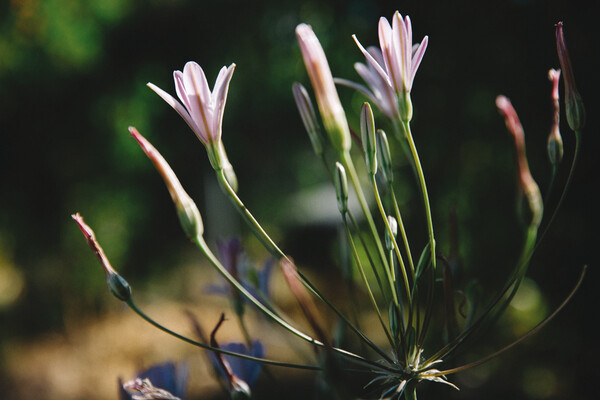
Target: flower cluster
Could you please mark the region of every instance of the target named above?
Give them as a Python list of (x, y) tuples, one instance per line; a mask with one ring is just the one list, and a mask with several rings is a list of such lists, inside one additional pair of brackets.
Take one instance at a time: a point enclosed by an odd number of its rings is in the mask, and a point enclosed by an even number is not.
[[(382, 17), (378, 24), (379, 47), (365, 47), (353, 36), (367, 62), (354, 65), (367, 86), (344, 79), (334, 79), (324, 51), (312, 27), (302, 23), (295, 28), (300, 50), (321, 116), (319, 121), (308, 90), (298, 82), (293, 85), (294, 98), (316, 154), (324, 163), (335, 189), (341, 224), (353, 268), (345, 277), (353, 300), (357, 302), (356, 283), (360, 282), (387, 343), (383, 345), (368, 337), (355, 320), (336, 307), (273, 240), (236, 193), (237, 180), (221, 139), (224, 110), (235, 64), (221, 68), (212, 92), (202, 67), (189, 61), (182, 71), (174, 71), (175, 88), (179, 101), (152, 83), (147, 85), (177, 111), (203, 144), (222, 190), (273, 259), (260, 271), (250, 268), (239, 240), (219, 242), (219, 257), (207, 246), (199, 210), (163, 157), (135, 128), (129, 128), (131, 133), (163, 178), (173, 201), (184, 232), (226, 282), (210, 286), (210, 292), (228, 295), (243, 336), (244, 341), (219, 344), (216, 333), (226, 320), (223, 313), (208, 338), (193, 315), (189, 316), (198, 338), (192, 339), (163, 326), (144, 313), (134, 302), (129, 285), (112, 267), (90, 228), (77, 213), (73, 216), (88, 243), (103, 266), (110, 291), (153, 326), (181, 340), (209, 351), (212, 364), (233, 397), (251, 395), (250, 388), (258, 378), (263, 365), (319, 371), (333, 397), (351, 398), (344, 380), (351, 373), (363, 373), (369, 383), (367, 387), (381, 397), (416, 399), (417, 386), (421, 380), (442, 383), (457, 388), (446, 376), (481, 364), (495, 357), (536, 332), (560, 311), (577, 290), (582, 278), (560, 306), (526, 335), (492, 354), (464, 365), (452, 364), (453, 356), (486, 327), (498, 320), (517, 292), (541, 238), (538, 231), (544, 216), (544, 200), (530, 170), (525, 147), (524, 130), (509, 98), (497, 96), (496, 104), (514, 141), (517, 161), (517, 184), (527, 208), (522, 250), (510, 276), (482, 312), (461, 319), (453, 300), (455, 291), (450, 266), (437, 248), (428, 189), (411, 128), (413, 104), (410, 95), (415, 77), (428, 45), (428, 36), (413, 45), (411, 19), (396, 12), (390, 22)], [(428, 240), (419, 257), (415, 257), (402, 217), (403, 207), (396, 200), (394, 186), (394, 155), (386, 134), (379, 126), (388, 123), (395, 129), (420, 192)], [(246, 304), (273, 324), (309, 345), (315, 352), (315, 363), (298, 364), (264, 358), (265, 346), (245, 324)], [(183, 374), (171, 363), (138, 374), (137, 378), (122, 385), (121, 397), (125, 399), (150, 398), (183, 399), (182, 385), (187, 377), (187, 368)], [(576, 88), (560, 22), (556, 29), (558, 51), (565, 81), (567, 120), (578, 141), (585, 114), (581, 98)], [(299, 328), (282, 313), (269, 297), (267, 284), (272, 265), (278, 265), (312, 332)], [(379, 109), (387, 120), (377, 122), (370, 104), (365, 102), (360, 111), (360, 125), (352, 130), (334, 83), (354, 87)], [(549, 75), (553, 85), (551, 98), (554, 106), (553, 126), (548, 142), (548, 151), (554, 174), (561, 163), (563, 149), (559, 129), (559, 71), (551, 70)], [(359, 348), (341, 348), (329, 333), (319, 305), (326, 307), (363, 345)], [(444, 345), (437, 349), (430, 348), (428, 340), (437, 308), (445, 312), (444, 333), (437, 332)], [(360, 131), (362, 170), (355, 167), (356, 156), (352, 151), (352, 131)], [(433, 301), (440, 281), (445, 295), (441, 305)], [(348, 204), (353, 195), (360, 205), (360, 217)], [(367, 201), (364, 182), (368, 182), (375, 207)], [(466, 298), (471, 311), (475, 309), (472, 299)], [(321, 121), (328, 138), (321, 134)], [(362, 181), (357, 171), (365, 171)], [(570, 176), (578, 153), (576, 149)], [(566, 188), (553, 214), (562, 202)]]

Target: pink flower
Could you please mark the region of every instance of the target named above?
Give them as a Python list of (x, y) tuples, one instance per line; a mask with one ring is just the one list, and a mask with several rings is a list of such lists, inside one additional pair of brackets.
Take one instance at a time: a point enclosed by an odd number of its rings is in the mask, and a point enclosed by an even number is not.
[(428, 36), (424, 37), (420, 44), (412, 45), (412, 28), (409, 16), (405, 16), (404, 20), (397, 10), (392, 19), (392, 27), (386, 18), (382, 17), (379, 22), (379, 37), (380, 45), (383, 61), (377, 59), (361, 45), (355, 35), (354, 38), (357, 44), (369, 63), (389, 85), (393, 87), (400, 93), (410, 93), (414, 79), (415, 74), (421, 62), (428, 44)]
[[(351, 81), (339, 78), (334, 78), (335, 82), (357, 90), (363, 94), (380, 109), (380, 111), (389, 118), (396, 118), (398, 113), (398, 97), (386, 74), (380, 74), (372, 64), (367, 60), (366, 64), (358, 62), (354, 64), (355, 70), (362, 78), (366, 82), (367, 86), (362, 85)], [(369, 46), (367, 49), (368, 53), (376, 60), (379, 65), (384, 65), (383, 57), (380, 49), (374, 46)]]
[(195, 133), (201, 142), (206, 145), (219, 142), (221, 137), (223, 113), (227, 97), (229, 84), (233, 74), (235, 64), (222, 68), (219, 73), (212, 92), (209, 88), (206, 77), (201, 67), (196, 62), (187, 62), (183, 71), (174, 71), (175, 88), (181, 103), (172, 96), (152, 83), (146, 84), (177, 111)]

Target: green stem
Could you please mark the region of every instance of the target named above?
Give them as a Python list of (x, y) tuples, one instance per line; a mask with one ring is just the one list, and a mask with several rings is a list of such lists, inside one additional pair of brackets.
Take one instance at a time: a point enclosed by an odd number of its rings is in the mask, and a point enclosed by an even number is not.
[(392, 186), (390, 183), (389, 190), (391, 194), (396, 216), (405, 247), (409, 264), (413, 278), (415, 277), (415, 270), (411, 251), (408, 239), (403, 222), (394, 191)]
[[(375, 225), (374, 221), (365, 197), (352, 160), (348, 151), (346, 151), (339, 154), (341, 161), (349, 176), (360, 204), (362, 211), (366, 218), (374, 240), (377, 247), (379, 256), (386, 269), (389, 269), (383, 246)], [(396, 305), (398, 303), (394, 290), (393, 292)]]
[(417, 172), (419, 184), (421, 188), (423, 200), (424, 203), (430, 243), (431, 261), (434, 272), (436, 268), (435, 243), (431, 211), (427, 188), (423, 171), (415, 144), (411, 133), (409, 121), (403, 121), (403, 124), (410, 149)]
[(350, 245), (352, 250), (353, 256), (357, 265), (372, 304), (377, 314), (378, 318), (389, 341), (392, 348), (394, 345), (393, 340), (384, 323), (378, 306), (370, 286), (363, 267), (359, 257), (347, 222), (345, 216), (343, 218), (346, 231)]
[[(389, 236), (392, 240), (394, 249), (400, 266), (403, 277), (407, 298), (410, 306), (410, 297), (411, 291), (409, 286), (409, 282), (406, 270), (403, 259), (400, 252), (399, 247), (394, 236), (389, 223), (386, 212), (385, 212), (377, 186), (374, 175), (371, 175), (371, 181), (377, 205)], [(392, 266), (390, 266), (392, 273), (392, 278), (395, 282), (395, 272)], [(393, 293), (396, 295), (395, 298), (397, 298), (396, 290), (394, 285)], [(396, 300), (396, 306), (398, 303)]]
[(132, 298), (126, 301), (126, 302), (130, 308), (146, 321), (160, 330), (185, 342), (204, 349), (240, 358), (251, 361), (259, 362), (264, 364), (308, 370), (321, 370), (321, 368), (316, 366), (288, 363), (275, 361), (262, 358), (255, 357), (213, 347), (193, 340), (177, 333), (156, 322), (137, 307)]
[[(219, 261), (210, 250), (203, 237), (199, 236), (194, 239), (194, 243), (198, 246), (204, 255), (226, 280), (232, 285), (253, 304), (266, 315), (285, 329), (302, 339), (317, 346), (324, 347), (323, 343), (300, 331), (278, 316), (260, 302), (249, 292), (223, 267)], [(379, 369), (388, 370), (383, 366), (352, 353), (345, 350), (333, 347), (332, 349), (348, 359), (358, 363)]]
[(556, 217), (559, 210), (563, 203), (573, 178), (575, 169), (576, 169), (576, 164), (580, 154), (581, 148), (581, 131), (575, 131), (575, 150), (568, 177), (565, 185), (562, 191), (561, 196), (552, 214), (541, 235), (539, 235), (538, 245), (536, 245), (536, 249), (545, 236)]
[(257, 237), (265, 246), (272, 255), (278, 259), (286, 258), (285, 254), (282, 252), (272, 239), (271, 239), (251, 213), (245, 206), (228, 182), (222, 168), (221, 170), (216, 170), (217, 176), (222, 187), (233, 202), (239, 212), (244, 218), (250, 226)]
[(371, 256), (369, 249), (366, 244), (360, 230), (356, 220), (350, 211), (348, 211), (347, 215), (350, 219), (366, 254), (372, 269), (374, 275), (378, 284), (379, 289), (381, 292), (386, 302), (389, 302), (389, 298), (385, 291), (375, 264)]

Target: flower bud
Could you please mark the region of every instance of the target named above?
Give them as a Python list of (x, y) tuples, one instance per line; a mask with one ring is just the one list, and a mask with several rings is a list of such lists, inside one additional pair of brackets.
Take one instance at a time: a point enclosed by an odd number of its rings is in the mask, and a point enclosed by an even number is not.
[(514, 138), (518, 170), (518, 176), (519, 188), (526, 197), (532, 216), (530, 223), (531, 226), (539, 226), (543, 213), (543, 203), (539, 189), (530, 172), (526, 155), (525, 146), (524, 131), (517, 114), (512, 105), (509, 99), (504, 96), (498, 96), (496, 100), (496, 105), (504, 117), (507, 128)]
[(383, 130), (379, 129), (376, 136), (378, 151), (377, 153), (381, 172), (388, 185), (391, 185), (393, 181), (393, 174), (391, 158), (391, 153), (388, 140), (386, 135)]
[(176, 208), (177, 214), (181, 225), (186, 235), (191, 239), (203, 235), (203, 224), (201, 216), (197, 207), (193, 201), (183, 188), (177, 177), (166, 161), (160, 154), (134, 127), (130, 127), (129, 130), (131, 134), (137, 141), (156, 168), (161, 175), (168, 189)]
[(560, 70), (551, 69), (549, 72), (549, 79), (553, 84), (552, 97), (554, 113), (552, 128), (548, 138), (547, 149), (549, 159), (552, 165), (556, 166), (561, 162), (563, 155), (563, 143), (559, 127), (560, 117), (559, 94), (558, 88), (560, 76)]
[(321, 134), (313, 105), (307, 91), (304, 86), (297, 82), (293, 84), (293, 93), (296, 104), (305, 128), (308, 134), (315, 153), (320, 156), (323, 152), (323, 148), (321, 138)]
[(318, 39), (309, 25), (305, 24), (301, 24), (296, 27), (296, 33), (306, 68), (312, 84), (325, 128), (334, 147), (339, 151), (348, 151), (351, 146), (351, 138), (349, 129), (344, 110), (343, 110), (324, 51)]
[(334, 181), (336, 192), (336, 196), (339, 210), (342, 215), (345, 215), (348, 211), (348, 186), (346, 173), (344, 168), (340, 162), (336, 162), (336, 172), (334, 177)]
[(365, 102), (361, 110), (360, 119), (361, 135), (366, 164), (370, 175), (372, 176), (376, 174), (377, 170), (376, 144), (375, 139), (375, 126), (373, 113), (369, 103)]
[(387, 216), (389, 226), (393, 236), (393, 239), (391, 238), (388, 230), (386, 228), (385, 235), (385, 242), (387, 250), (390, 251), (394, 250), (394, 241), (397, 236), (398, 230), (398, 224), (396, 219), (392, 216)]
[(567, 120), (570, 128), (574, 131), (581, 130), (585, 124), (585, 108), (580, 95), (576, 87), (574, 75), (564, 37), (563, 26), (562, 22), (556, 23), (556, 34), (557, 50), (560, 63), (563, 74), (563, 78), (565, 89), (565, 108)]
[(131, 296), (131, 288), (127, 281), (118, 274), (111, 265), (103, 250), (97, 241), (93, 231), (83, 220), (80, 214), (76, 213), (71, 216), (78, 225), (94, 254), (100, 262), (106, 274), (106, 281), (109, 289), (114, 296), (123, 301), (128, 301)]

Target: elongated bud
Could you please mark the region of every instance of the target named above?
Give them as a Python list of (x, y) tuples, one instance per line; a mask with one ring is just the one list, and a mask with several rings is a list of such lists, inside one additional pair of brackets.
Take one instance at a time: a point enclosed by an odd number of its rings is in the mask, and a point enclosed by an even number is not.
[(580, 130), (584, 127), (586, 114), (584, 105), (580, 95), (576, 87), (574, 75), (570, 59), (564, 38), (563, 25), (562, 21), (556, 24), (556, 32), (557, 51), (563, 75), (563, 79), (565, 88), (565, 108), (567, 120), (570, 128), (574, 131)]
[(542, 218), (543, 210), (543, 203), (539, 189), (530, 172), (528, 165), (525, 148), (524, 132), (518, 116), (509, 99), (504, 96), (498, 96), (496, 100), (496, 104), (501, 113), (504, 117), (507, 128), (514, 138), (518, 170), (518, 175), (519, 187), (526, 197), (532, 214), (532, 218), (530, 224), (533, 226), (539, 226)]
[(362, 107), (360, 117), (361, 135), (366, 164), (370, 175), (375, 175), (377, 171), (376, 143), (375, 134), (375, 126), (373, 113), (369, 103), (365, 102)]
[(351, 145), (351, 138), (349, 129), (344, 110), (343, 110), (324, 51), (318, 39), (309, 25), (305, 24), (301, 24), (296, 27), (296, 32), (305, 65), (312, 84), (325, 128), (334, 147), (339, 151), (346, 151), (350, 149)]
[(552, 128), (548, 138), (547, 149), (549, 159), (552, 165), (556, 166), (561, 162), (563, 155), (563, 143), (559, 128), (560, 116), (559, 95), (559, 91), (558, 89), (561, 71), (552, 69), (549, 72), (548, 76), (553, 85), (552, 96), (553, 106), (554, 112)]
[(315, 153), (320, 156), (323, 152), (323, 148), (319, 126), (311, 99), (307, 91), (304, 86), (297, 82), (293, 84), (293, 93), (296, 104), (305, 128), (308, 134)]
[(393, 174), (391, 157), (391, 153), (388, 140), (386, 135), (384, 131), (378, 128), (376, 136), (378, 150), (377, 154), (381, 171), (388, 185), (391, 185), (393, 181)]
[(177, 177), (166, 161), (160, 154), (134, 127), (130, 127), (129, 131), (155, 166), (158, 171), (161, 175), (168, 189), (176, 208), (180, 223), (186, 235), (191, 239), (203, 235), (203, 223), (198, 208), (190, 197), (183, 188)]
[(336, 162), (336, 171), (334, 181), (336, 192), (336, 196), (339, 210), (342, 215), (345, 215), (348, 211), (348, 184), (345, 169), (341, 163)]
[[(387, 219), (394, 239), (397, 237), (398, 229), (398, 224), (396, 219), (392, 216), (388, 216)], [(394, 241), (390, 236), (388, 231), (386, 228), (385, 235), (385, 242), (387, 250), (390, 251), (394, 250)]]
[(97, 241), (93, 231), (83, 220), (80, 214), (77, 213), (70, 216), (75, 220), (94, 254), (100, 262), (105, 272), (107, 285), (112, 294), (120, 300), (127, 301), (131, 298), (131, 288), (127, 281), (118, 274), (111, 265), (103, 250)]
[(328, 347), (329, 343), (322, 327), (321, 318), (317, 308), (306, 288), (302, 283), (293, 261), (285, 257), (280, 259), (279, 263), (284, 277), (292, 293), (297, 300), (308, 322), (313, 329), (318, 339)]

